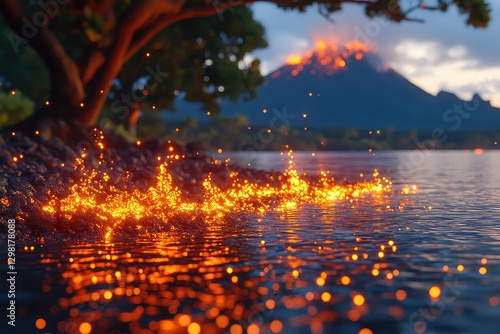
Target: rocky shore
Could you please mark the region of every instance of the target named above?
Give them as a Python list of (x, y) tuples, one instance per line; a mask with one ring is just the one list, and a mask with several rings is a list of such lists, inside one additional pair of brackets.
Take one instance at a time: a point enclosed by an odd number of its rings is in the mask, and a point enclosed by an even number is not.
[[(173, 143), (156, 140), (142, 143), (130, 143), (115, 134), (108, 134), (85, 149), (78, 147), (78, 143), (66, 143), (58, 138), (48, 140), (19, 133), (5, 133), (0, 136), (0, 216), (4, 219), (0, 228), (5, 233), (7, 219), (17, 219), (19, 233), (27, 237), (61, 232), (73, 235), (93, 231), (93, 221), (95, 217), (89, 216), (82, 217), (81, 222), (70, 227), (60, 225), (65, 223), (41, 209), (51, 199), (63, 198), (68, 195), (72, 186), (86, 179), (90, 170), (99, 172), (92, 182), (101, 182), (98, 175), (108, 175), (110, 179), (105, 182), (107, 188), (112, 186), (124, 191), (145, 190), (155, 183), (159, 165), (168, 161), (168, 171), (172, 176), (172, 183), (181, 190), (182, 194), (194, 201), (202, 195), (202, 183), (210, 173), (214, 183), (221, 188), (229, 186), (229, 173), (237, 171), (240, 179), (246, 179), (259, 183), (279, 182), (277, 177), (270, 177), (278, 174), (229, 165), (222, 161), (218, 161), (200, 152), (191, 152)], [(128, 222), (132, 225), (139, 222)]]

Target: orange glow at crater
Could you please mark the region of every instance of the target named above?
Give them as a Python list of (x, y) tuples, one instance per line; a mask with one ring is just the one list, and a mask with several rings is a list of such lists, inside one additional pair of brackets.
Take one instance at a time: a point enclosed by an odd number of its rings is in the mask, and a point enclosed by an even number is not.
[(287, 58), (286, 62), (287, 64), (292, 65), (297, 65), (301, 63), (302, 61), (302, 57), (298, 55), (291, 55)]
[[(366, 53), (370, 51), (370, 47), (358, 41), (351, 41), (342, 45), (323, 39), (316, 39), (314, 50), (310, 51), (303, 55), (296, 53), (289, 56), (286, 61), (287, 65), (293, 66), (290, 73), (293, 76), (297, 76), (303, 71), (306, 66), (310, 68), (309, 71), (313, 75), (326, 73), (330, 75), (337, 70), (347, 68), (349, 63), (353, 61), (359, 61), (363, 59)], [(279, 77), (282, 73), (275, 72), (271, 78)]]

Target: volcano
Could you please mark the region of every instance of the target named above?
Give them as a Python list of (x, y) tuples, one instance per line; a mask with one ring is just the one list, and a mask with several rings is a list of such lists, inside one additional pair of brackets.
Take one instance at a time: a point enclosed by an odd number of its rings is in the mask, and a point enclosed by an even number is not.
[[(500, 109), (493, 107), (476, 94), (470, 101), (465, 101), (450, 93), (442, 91), (435, 97), (412, 83), (392, 68), (383, 65), (377, 53), (360, 43), (355, 42), (340, 46), (319, 42), (313, 51), (304, 56), (296, 55), (290, 56), (285, 65), (266, 76), (264, 83), (257, 91), (257, 99), (234, 103), (227, 101), (222, 101), (222, 115), (231, 116), (239, 114), (248, 116), (251, 124), (259, 126), (270, 126), (276, 110), (283, 112), (286, 107), (287, 124), (294, 127), (325, 128), (353, 128), (362, 130), (385, 129), (391, 128), (397, 131), (442, 129), (449, 131), (483, 131), (500, 129)], [(177, 107), (181, 112), (178, 116), (195, 115), (192, 107), (183, 103)], [(201, 120), (205, 118), (198, 111), (197, 118)]]

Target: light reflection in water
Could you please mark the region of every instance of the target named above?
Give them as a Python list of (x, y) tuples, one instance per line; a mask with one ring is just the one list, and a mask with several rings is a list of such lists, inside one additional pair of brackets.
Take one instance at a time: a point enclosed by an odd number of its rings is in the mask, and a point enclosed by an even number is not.
[[(246, 243), (236, 245), (221, 235), (219, 231), (207, 231), (206, 236), (194, 236), (191, 241), (171, 236), (164, 236), (134, 244), (82, 244), (71, 248), (59, 263), (64, 266), (61, 285), (67, 285), (65, 296), (59, 299), (48, 319), (66, 314), (67, 319), (58, 322), (57, 327), (60, 332), (79, 332), (82, 323), (88, 322), (96, 332), (103, 332), (112, 327), (123, 332), (144, 333), (148, 330), (169, 333), (214, 333), (223, 332), (238, 333), (241, 329), (268, 332), (280, 328), (298, 328), (309, 327), (314, 332), (322, 331), (322, 323), (343, 318), (356, 320), (370, 312), (370, 304), (358, 301), (363, 296), (348, 287), (362, 276), (366, 276), (375, 269), (388, 280), (399, 275), (399, 271), (389, 265), (385, 259), (398, 249), (392, 240), (375, 242), (361, 238), (341, 240), (324, 235), (324, 239), (304, 242), (293, 226), (301, 224), (297, 218), (285, 216), (277, 220), (288, 220), (291, 224), (270, 237), (263, 233), (260, 238), (247, 235)], [(235, 233), (249, 234), (234, 226), (224, 228)], [(45, 290), (51, 290), (51, 283), (44, 282)]]
[[(427, 192), (409, 196), (398, 193), (363, 198), (356, 202), (341, 201), (332, 206), (304, 206), (262, 215), (255, 213), (237, 221), (220, 219), (199, 229), (178, 230), (146, 236), (136, 235), (101, 243), (91, 242), (47, 241), (27, 246), (20, 254), (21, 261), (33, 274), (22, 274), (20, 285), (31, 286), (31, 295), (24, 300), (19, 312), (32, 315), (19, 326), (32, 333), (37, 323), (49, 332), (94, 333), (342, 333), (444, 333), (471, 332), (480, 325), (483, 333), (495, 333), (500, 291), (496, 282), (500, 274), (499, 228), (495, 223), (495, 190), (492, 183), (487, 184), (488, 191), (479, 193), (474, 185), (461, 189), (465, 194), (478, 196), (479, 202), (469, 198), (477, 210), (460, 210), (464, 196), (457, 193), (450, 179), (435, 177), (426, 181), (424, 172), (417, 181)], [(487, 203), (490, 211), (482, 214), (480, 203)], [(454, 176), (467, 175), (459, 171)]]

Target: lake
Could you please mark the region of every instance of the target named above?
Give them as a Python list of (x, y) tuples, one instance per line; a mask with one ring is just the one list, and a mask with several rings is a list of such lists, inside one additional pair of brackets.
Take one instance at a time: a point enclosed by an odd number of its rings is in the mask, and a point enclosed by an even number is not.
[[(361, 333), (498, 333), (500, 314), (500, 152), (408, 151), (372, 153), (294, 153), (295, 168), (300, 172), (313, 173), (328, 171), (340, 181), (357, 182), (376, 171), (392, 180), (394, 192), (378, 200), (368, 198), (358, 202), (338, 201), (329, 206), (304, 205), (282, 213), (272, 212), (260, 216), (250, 215), (182, 232), (178, 230), (145, 238), (133, 235), (120, 241), (35, 241), (18, 245), (16, 261), (17, 272), (16, 291), (17, 317), (15, 331), (2, 320), (1, 333), (232, 333)], [(276, 152), (240, 153), (218, 155), (241, 164), (263, 169), (284, 170), (290, 163)], [(414, 183), (418, 186), (417, 194), (403, 194), (399, 190)], [(7, 301), (6, 294), (2, 293), (3, 306)]]

